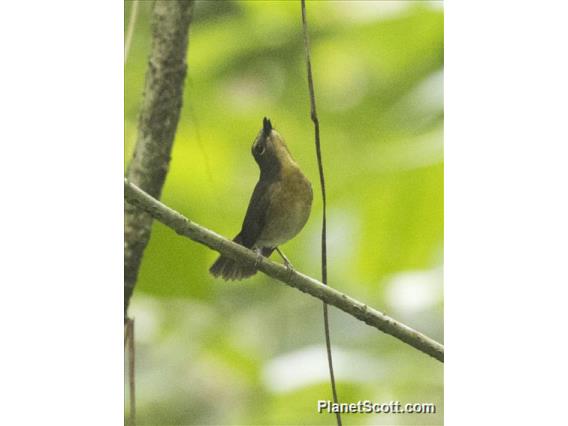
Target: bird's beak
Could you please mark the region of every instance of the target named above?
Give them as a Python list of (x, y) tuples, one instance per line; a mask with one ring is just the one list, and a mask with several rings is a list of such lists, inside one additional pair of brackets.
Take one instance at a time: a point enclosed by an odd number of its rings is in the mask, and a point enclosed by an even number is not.
[(263, 135), (264, 137), (268, 137), (273, 129), (270, 121), (271, 120), (266, 117), (264, 117), (263, 120)]

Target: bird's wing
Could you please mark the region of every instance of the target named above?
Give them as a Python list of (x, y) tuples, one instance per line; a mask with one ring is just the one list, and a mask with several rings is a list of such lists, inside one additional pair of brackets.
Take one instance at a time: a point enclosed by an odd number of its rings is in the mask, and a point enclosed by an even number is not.
[(242, 243), (245, 247), (252, 248), (258, 239), (266, 223), (266, 214), (270, 205), (271, 193), (270, 189), (274, 182), (264, 180), (260, 180), (256, 185), (250, 200), (248, 208), (245, 217), (240, 235)]

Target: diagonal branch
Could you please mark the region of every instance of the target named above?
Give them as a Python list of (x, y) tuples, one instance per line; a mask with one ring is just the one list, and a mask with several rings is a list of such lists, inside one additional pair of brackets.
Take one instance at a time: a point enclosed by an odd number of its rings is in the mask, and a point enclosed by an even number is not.
[(245, 263), (255, 264), (260, 271), (281, 282), (319, 299), (328, 304), (334, 306), (352, 316), (381, 331), (394, 337), (442, 362), (444, 358), (444, 346), (434, 340), (396, 320), (310, 277), (267, 259), (244, 247), (229, 240), (218, 234), (191, 221), (176, 211), (168, 207), (125, 179), (124, 188), (125, 198), (128, 203), (141, 209), (160, 222), (172, 229), (179, 234), (219, 252), (223, 255)]

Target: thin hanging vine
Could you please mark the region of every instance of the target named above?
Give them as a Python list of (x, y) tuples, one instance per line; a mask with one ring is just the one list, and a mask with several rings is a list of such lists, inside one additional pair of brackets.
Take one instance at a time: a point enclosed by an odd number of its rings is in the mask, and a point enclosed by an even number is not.
[[(326, 230), (326, 194), (325, 181), (321, 150), (319, 122), (317, 114), (315, 94), (311, 64), (311, 60), (305, 1), (301, 0), (302, 22), (308, 85), (310, 101), (310, 115), (314, 125), (315, 139), (315, 143), (323, 205), (321, 243), (321, 267), (322, 283), (327, 286), (327, 253)], [(323, 310), (324, 326), (327, 356), (331, 385), (334, 403), (338, 404), (338, 399), (333, 364), (329, 322), (328, 305), (324, 301)], [(342, 424), (340, 412), (336, 412), (336, 417), (338, 426)]]

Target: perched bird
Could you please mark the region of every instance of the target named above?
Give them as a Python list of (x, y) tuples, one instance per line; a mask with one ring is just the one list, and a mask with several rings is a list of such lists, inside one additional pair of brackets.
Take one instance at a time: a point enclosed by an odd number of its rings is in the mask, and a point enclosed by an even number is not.
[[(269, 119), (264, 117), (263, 126), (252, 146), (252, 154), (260, 169), (260, 177), (253, 191), (240, 233), (232, 240), (269, 258), (275, 249), (282, 255), (287, 266), (291, 266), (278, 247), (291, 239), (298, 234), (307, 222), (311, 208), (313, 196), (311, 184), (292, 157), (283, 138), (273, 127)], [(221, 255), (210, 268), (210, 273), (225, 280), (240, 280), (254, 275), (257, 271), (254, 265), (241, 263)]]

